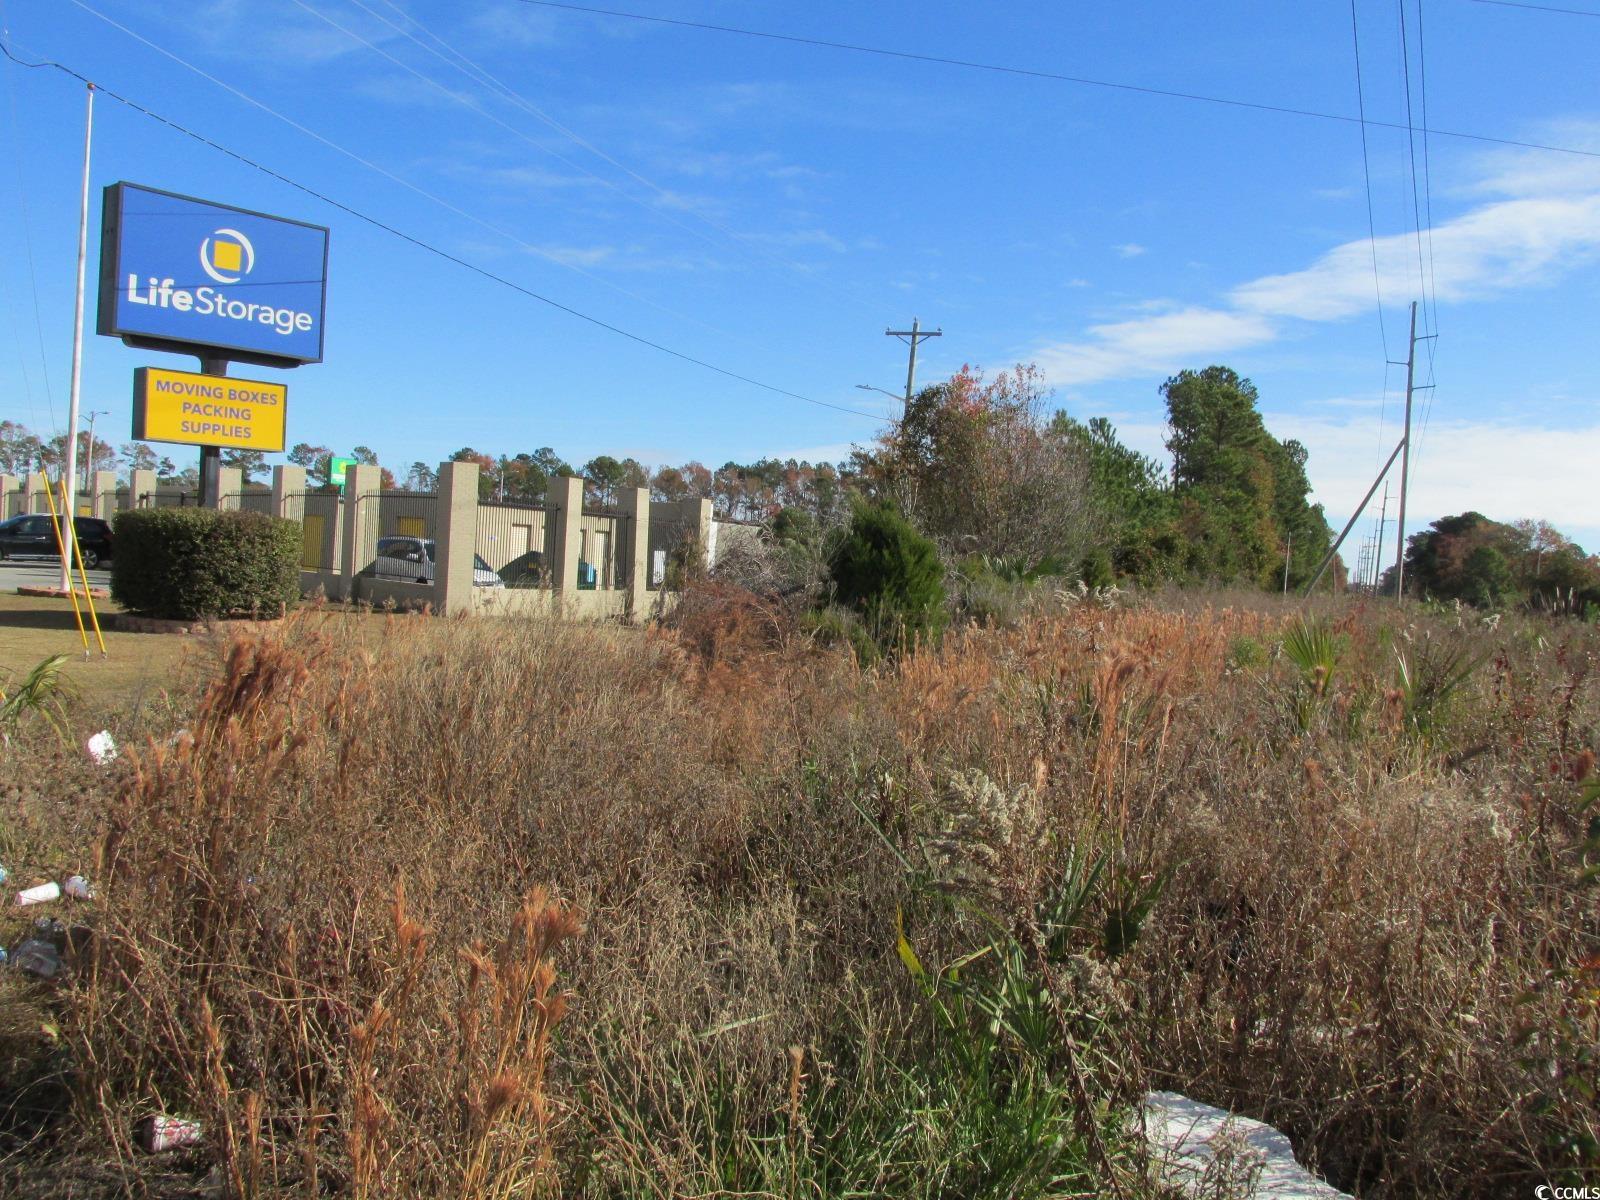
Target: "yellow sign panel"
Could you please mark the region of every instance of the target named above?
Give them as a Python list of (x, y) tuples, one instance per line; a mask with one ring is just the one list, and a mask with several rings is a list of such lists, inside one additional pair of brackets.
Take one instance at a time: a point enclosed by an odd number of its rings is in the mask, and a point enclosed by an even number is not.
[(133, 439), (278, 452), (285, 448), (287, 385), (147, 367), (134, 371)]

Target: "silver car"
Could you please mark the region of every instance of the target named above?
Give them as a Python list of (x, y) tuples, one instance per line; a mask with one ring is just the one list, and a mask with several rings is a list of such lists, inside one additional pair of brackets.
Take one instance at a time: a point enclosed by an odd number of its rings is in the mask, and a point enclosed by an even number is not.
[[(436, 547), (433, 539), (410, 536), (390, 536), (381, 538), (377, 541), (377, 556), (373, 565), (373, 574), (376, 578), (430, 584), (434, 582)], [(501, 588), (505, 586), (504, 581), (481, 556), (474, 554), (473, 582), (475, 586)]]

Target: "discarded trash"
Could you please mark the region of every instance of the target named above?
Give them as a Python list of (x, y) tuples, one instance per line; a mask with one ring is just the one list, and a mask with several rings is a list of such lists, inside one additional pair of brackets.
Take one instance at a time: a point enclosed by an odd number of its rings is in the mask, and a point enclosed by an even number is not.
[(87, 739), (86, 748), (89, 756), (96, 764), (103, 765), (109, 764), (117, 758), (118, 750), (112, 736), (108, 730), (103, 730)]
[(33, 975), (41, 979), (51, 979), (61, 972), (63, 964), (60, 952), (53, 942), (30, 936), (16, 947), (9, 958), (14, 969)]
[(0, 966), (6, 965), (9, 957), (8, 953), (3, 946), (0, 946)]
[(158, 1153), (195, 1145), (202, 1141), (202, 1127), (198, 1121), (159, 1115), (145, 1118), (140, 1124), (137, 1134), (139, 1144), (147, 1153)]
[(1348, 1196), (1299, 1166), (1288, 1138), (1271, 1126), (1206, 1105), (1174, 1092), (1149, 1092), (1144, 1097), (1143, 1110), (1147, 1142), (1163, 1182), (1185, 1196), (1207, 1196), (1221, 1194), (1218, 1186), (1240, 1184), (1241, 1190), (1225, 1192), (1279, 1200), (1351, 1200)]
[(67, 879), (62, 887), (64, 894), (73, 899), (86, 901), (94, 899), (95, 893), (88, 881), (82, 875), (72, 875)]
[(18, 907), (26, 906), (53, 901), (59, 898), (61, 894), (60, 885), (54, 882), (50, 882), (17, 892), (16, 901)]
[(3, 884), (8, 877), (8, 873), (3, 866), (0, 866), (0, 884)]

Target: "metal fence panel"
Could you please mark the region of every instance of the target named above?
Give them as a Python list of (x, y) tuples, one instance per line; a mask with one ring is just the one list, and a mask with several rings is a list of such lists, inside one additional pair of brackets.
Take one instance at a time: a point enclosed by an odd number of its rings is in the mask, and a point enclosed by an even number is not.
[(552, 514), (541, 504), (496, 501), (479, 503), (475, 550), (478, 555), (511, 586), (535, 587), (549, 586), (546, 549), (549, 541)]
[(593, 587), (599, 590), (608, 590), (622, 585), (617, 572), (617, 559), (621, 521), (613, 514), (585, 512), (580, 518), (579, 577), (578, 588), (589, 586), (585, 565), (593, 570)]
[(286, 516), (300, 521), (302, 528), (302, 546), (301, 567), (305, 570), (338, 571), (342, 534), (342, 498), (337, 493), (318, 491), (285, 495)]
[(437, 539), (439, 503), (437, 493), (397, 490), (378, 493), (376, 537), (409, 536), (427, 539)]
[(652, 504), (648, 535), (646, 588), (652, 590), (663, 587), (669, 572), (675, 564), (681, 567), (692, 553), (699, 536), (698, 516), (675, 512), (672, 506)]

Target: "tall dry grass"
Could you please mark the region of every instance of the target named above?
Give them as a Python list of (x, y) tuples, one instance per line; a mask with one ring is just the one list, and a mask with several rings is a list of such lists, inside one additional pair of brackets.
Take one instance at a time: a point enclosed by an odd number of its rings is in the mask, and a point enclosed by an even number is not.
[(599, 627), (395, 617), (362, 638), (307, 619), (235, 644), (201, 696), (125, 759), (76, 836), (93, 845), (100, 888), (93, 947), (53, 1003), (70, 1049), (76, 1110), (31, 1156), (120, 1162), (117, 1187), (150, 1178), (131, 1131), (152, 1110), (200, 1116), (208, 1135), (187, 1163), (237, 1195), (1146, 1195), (1124, 1119), (1142, 1087), (1162, 1084), (1275, 1121), (1337, 1182), (1371, 1196), (1500, 1196), (1595, 1168), (1596, 935), (1587, 798), (1596, 751), (1595, 632), (1573, 623), (1474, 623), (1386, 608), (1330, 610), (1307, 629), (1278, 609), (1137, 606), (1034, 611), (1010, 628), (970, 628), (867, 672), (751, 599), (719, 594), (686, 606), (679, 627), (645, 635)]

